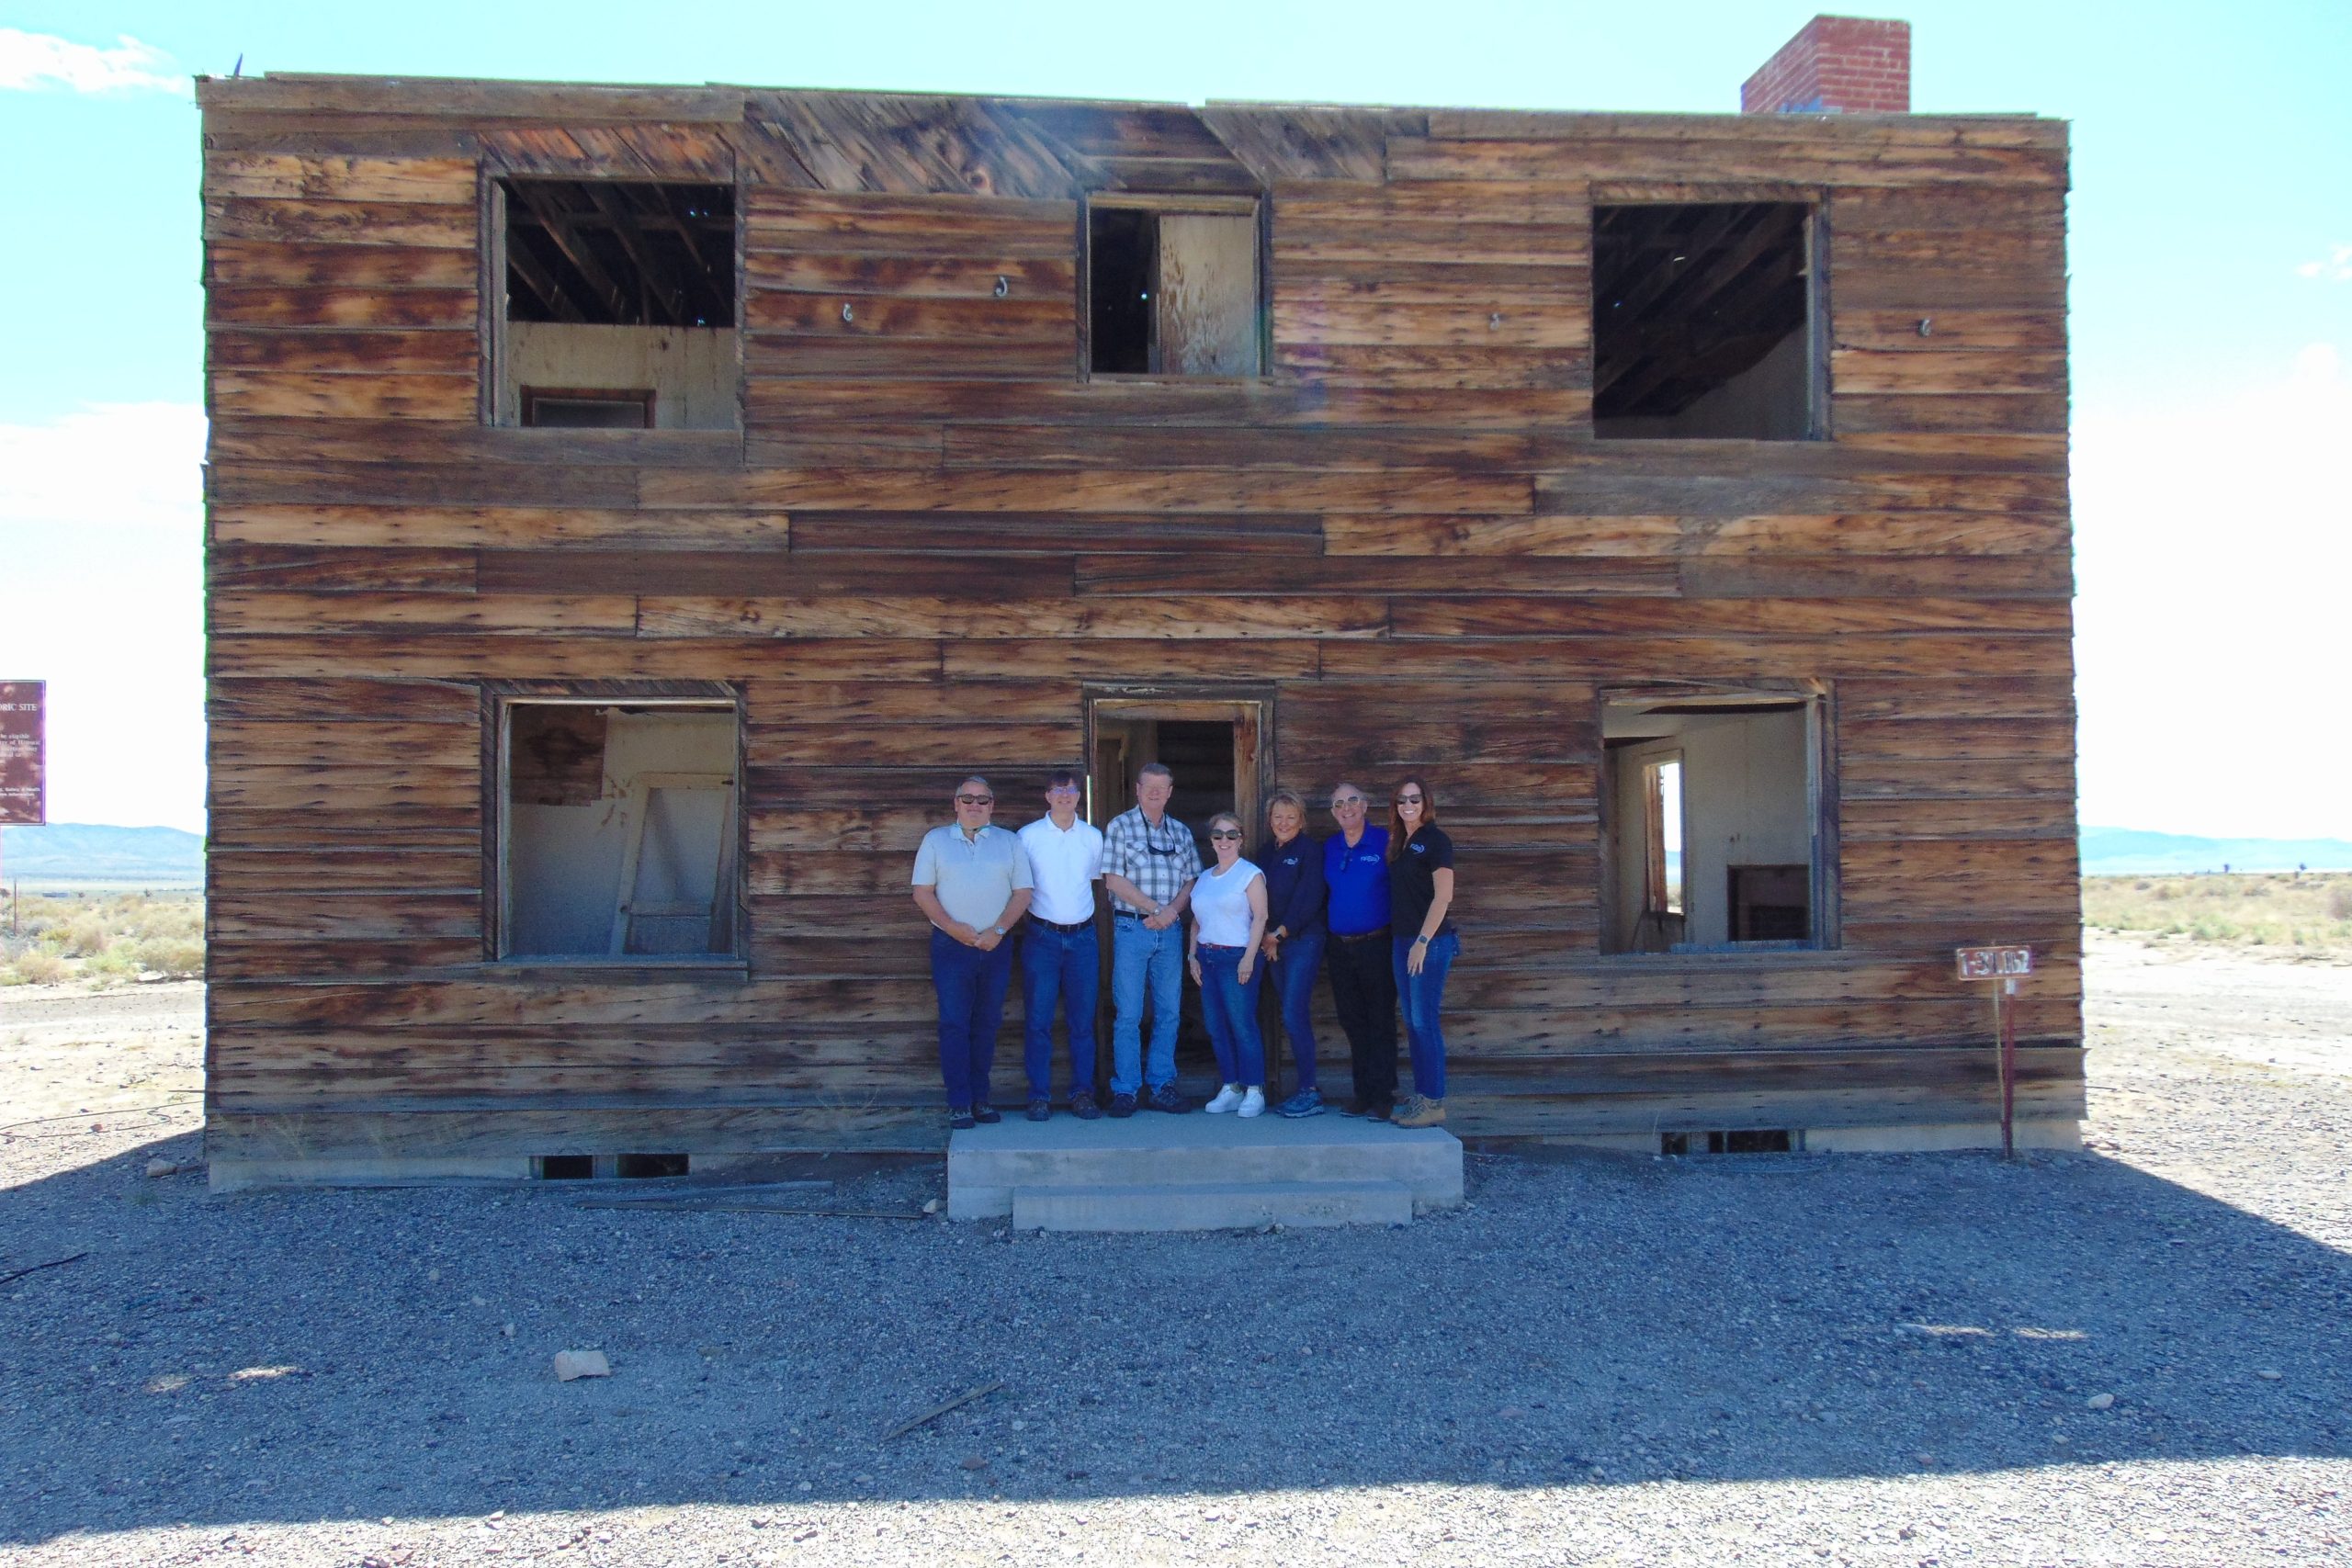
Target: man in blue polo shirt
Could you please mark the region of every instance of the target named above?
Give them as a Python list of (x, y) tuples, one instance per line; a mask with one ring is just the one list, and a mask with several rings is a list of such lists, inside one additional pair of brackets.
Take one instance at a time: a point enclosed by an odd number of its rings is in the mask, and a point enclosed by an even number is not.
[(1366, 823), (1367, 799), (1358, 787), (1343, 780), (1333, 791), (1330, 808), (1340, 829), (1323, 844), (1329, 943), (1326, 961), (1337, 1014), (1351, 1048), (1354, 1096), (1342, 1109), (1345, 1115), (1380, 1119), (1388, 1116), (1397, 1085), (1396, 991), (1390, 941), (1389, 874), (1386, 856), (1387, 830)]

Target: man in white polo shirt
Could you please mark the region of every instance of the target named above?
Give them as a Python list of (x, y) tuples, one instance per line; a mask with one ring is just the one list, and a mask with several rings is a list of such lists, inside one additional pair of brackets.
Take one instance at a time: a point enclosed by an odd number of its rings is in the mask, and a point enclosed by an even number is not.
[(1102, 1115), (1093, 1095), (1098, 1041), (1099, 952), (1093, 885), (1102, 877), (1102, 832), (1077, 816), (1083, 784), (1074, 770), (1061, 769), (1049, 773), (1045, 796), (1049, 815), (1023, 826), (1018, 836), (1029, 858), (1034, 881), (1033, 897), (1021, 934), (1029, 1121), (1049, 1120), (1053, 1022), (1057, 1001), (1064, 1012), (1070, 1060), (1070, 1108), (1077, 1117), (1090, 1121)]
[(1016, 833), (991, 825), (994, 793), (984, 777), (964, 778), (955, 793), (956, 822), (927, 832), (919, 848), (911, 881), (914, 900), (932, 924), (931, 965), (938, 1004), (940, 1055), (952, 1129), (961, 1130), (1002, 1119), (989, 1104), (989, 1085), (1002, 1009), (1009, 989), (1013, 947), (1008, 937), (1029, 906), (1033, 879), (1027, 857)]

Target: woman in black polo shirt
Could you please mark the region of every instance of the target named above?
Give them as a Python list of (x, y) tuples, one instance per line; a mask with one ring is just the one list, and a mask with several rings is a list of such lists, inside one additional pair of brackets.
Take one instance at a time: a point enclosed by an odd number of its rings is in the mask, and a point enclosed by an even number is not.
[(1434, 797), (1421, 778), (1408, 775), (1392, 790), (1388, 843), (1394, 973), (1408, 1030), (1414, 1090), (1395, 1107), (1392, 1124), (1406, 1128), (1434, 1126), (1445, 1120), (1445, 1054), (1440, 1017), (1446, 977), (1461, 946), (1458, 932), (1448, 915), (1454, 892), (1454, 852), (1451, 838), (1437, 825)]

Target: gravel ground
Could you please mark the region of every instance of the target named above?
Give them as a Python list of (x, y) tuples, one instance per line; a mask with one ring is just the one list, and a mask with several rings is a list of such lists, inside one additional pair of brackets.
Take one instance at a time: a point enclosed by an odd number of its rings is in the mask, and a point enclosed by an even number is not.
[[(185, 1072), (190, 1014), (110, 1020), (90, 998), (0, 997), (0, 1081), (15, 1121), (28, 1059), (117, 1097), (57, 1122), (0, 1129), (0, 1272), (80, 1251), (86, 1258), (0, 1284), (0, 1562), (334, 1563), (1279, 1562), (2352, 1563), (2352, 971), (2109, 942), (2093, 949), (2093, 1149), (2078, 1156), (1747, 1156), (1668, 1161), (1586, 1154), (1472, 1157), (1470, 1207), (1399, 1229), (1152, 1237), (1023, 1236), (948, 1222), (581, 1209), (578, 1188), (209, 1196), (198, 1175), (147, 1179), (148, 1159), (195, 1157), (192, 1109), (133, 1114), (109, 1028), (153, 1035), (153, 1087)], [(936, 1167), (831, 1163), (836, 1206), (914, 1213), (944, 1185)], [(603, 1348), (614, 1376), (559, 1385), (548, 1360), (563, 1348)], [(881, 1431), (979, 1383), (1001, 1389), (891, 1441)]]

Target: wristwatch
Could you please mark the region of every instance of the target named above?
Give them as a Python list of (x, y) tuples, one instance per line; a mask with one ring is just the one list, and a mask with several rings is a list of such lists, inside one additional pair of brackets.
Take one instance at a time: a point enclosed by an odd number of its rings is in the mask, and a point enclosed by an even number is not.
[(1001, 925), (998, 925), (991, 928), (994, 933), (1001, 938), (1007, 934), (1006, 928)]
[(1427, 946), (1431, 939), (1425, 935), (1417, 935), (1414, 941), (1414, 945), (1420, 946)]

